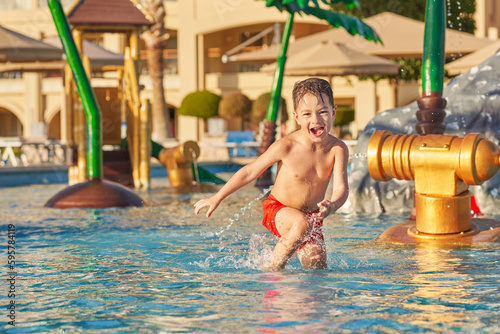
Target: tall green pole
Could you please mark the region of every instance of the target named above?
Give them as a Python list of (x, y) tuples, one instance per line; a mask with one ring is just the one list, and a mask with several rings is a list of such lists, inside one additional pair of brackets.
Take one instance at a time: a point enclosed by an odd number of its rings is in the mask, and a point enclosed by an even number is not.
[(445, 23), (446, 21), (444, 0), (428, 0), (427, 4), (425, 25), (423, 57), (422, 74), (422, 97), (418, 99), (419, 109), (416, 114), (417, 118), (416, 130), (420, 135), (435, 134), (443, 134), (445, 130), (445, 126), (443, 122), (446, 115), (445, 111), (446, 101), (442, 96), (444, 76), (445, 52)]
[[(281, 95), (283, 79), (287, 50), (291, 32), (293, 25), (294, 13), (290, 12), (284, 27), (280, 52), (277, 59), (277, 64), (274, 75), (272, 89), (268, 106), (263, 124), (262, 144), (259, 150), (259, 154), (263, 154), (272, 144), (275, 140), (276, 130), (276, 122), (281, 100)], [(257, 178), (255, 185), (260, 188), (268, 187), (273, 184), (271, 169), (269, 168)]]
[(89, 179), (101, 178), (103, 174), (102, 132), (101, 130), (102, 126), (101, 112), (88, 78), (83, 66), (81, 58), (72, 36), (68, 21), (61, 4), (59, 0), (48, 0), (48, 4), (57, 30), (64, 48), (67, 61), (72, 71), (83, 106), (87, 122), (88, 145), (87, 160), (87, 175)]
[(293, 25), (294, 14), (295, 13), (291, 12), (285, 24), (283, 33), (281, 46), (279, 54), (277, 60), (277, 64), (274, 75), (272, 89), (269, 103), (265, 119), (269, 121), (276, 122), (277, 116), (281, 101), (281, 95), (284, 71), (284, 66), (285, 68), (287, 50), (291, 32)]
[(444, 43), (445, 41), (445, 24), (446, 20), (445, 11), (445, 4), (443, 0), (428, 0), (426, 13), (423, 56), (422, 81), (422, 91), (425, 92), (437, 91), (442, 92), (443, 88), (444, 73), (445, 55)]

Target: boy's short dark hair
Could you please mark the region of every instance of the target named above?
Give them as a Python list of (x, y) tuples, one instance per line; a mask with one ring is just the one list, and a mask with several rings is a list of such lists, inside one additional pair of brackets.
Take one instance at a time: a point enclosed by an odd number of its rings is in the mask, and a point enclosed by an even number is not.
[(292, 95), (294, 110), (296, 110), (298, 104), (305, 94), (310, 93), (314, 95), (319, 99), (323, 100), (321, 94), (323, 93), (328, 96), (328, 101), (333, 108), (334, 102), (333, 93), (330, 85), (328, 81), (318, 78), (309, 78), (302, 81), (296, 82), (293, 89)]

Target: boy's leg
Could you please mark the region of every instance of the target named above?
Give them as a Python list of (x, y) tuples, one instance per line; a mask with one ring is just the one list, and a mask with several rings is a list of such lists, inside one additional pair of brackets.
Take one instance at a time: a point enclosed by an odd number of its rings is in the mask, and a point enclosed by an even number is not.
[(307, 240), (311, 234), (313, 226), (313, 222), (308, 215), (296, 209), (285, 207), (278, 211), (275, 217), (275, 224), (281, 237), (274, 250), (271, 259), (266, 268), (275, 270), (284, 268), (288, 260), (305, 240)]
[(299, 259), (304, 269), (327, 269), (327, 256), (325, 243), (323, 238), (316, 240), (312, 242), (305, 244), (297, 253)]

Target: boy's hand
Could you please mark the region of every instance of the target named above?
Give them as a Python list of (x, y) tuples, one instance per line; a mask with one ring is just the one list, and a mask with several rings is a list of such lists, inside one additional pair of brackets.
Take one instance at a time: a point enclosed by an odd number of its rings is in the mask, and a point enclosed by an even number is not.
[(206, 218), (210, 217), (211, 213), (217, 208), (220, 202), (214, 198), (214, 196), (198, 201), (194, 206), (195, 206), (195, 214), (198, 214), (201, 209), (205, 207), (209, 208), (206, 214)]
[(313, 216), (314, 218), (320, 220), (320, 219), (324, 219), (330, 214), (335, 212), (336, 210), (334, 202), (325, 199), (317, 204), (319, 209), (319, 212), (314, 214)]

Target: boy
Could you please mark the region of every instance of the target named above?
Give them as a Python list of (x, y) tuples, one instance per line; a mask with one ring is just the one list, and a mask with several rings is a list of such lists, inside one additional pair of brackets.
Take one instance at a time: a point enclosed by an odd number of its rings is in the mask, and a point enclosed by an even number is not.
[[(319, 269), (327, 267), (326, 250), (323, 235), (321, 229), (324, 218), (336, 211), (345, 203), (348, 193), (347, 173), (348, 149), (342, 141), (329, 134), (336, 114), (336, 106), (334, 106), (332, 89), (327, 81), (316, 78), (310, 78), (295, 84), (293, 90), (294, 118), (302, 128), (286, 136), (272, 144), (268, 150), (251, 163), (240, 169), (214, 196), (198, 201), (195, 205), (195, 213), (198, 214), (202, 208), (209, 207), (206, 216), (209, 217), (224, 198), (257, 178), (261, 173), (274, 164), (278, 162), (278, 170), (275, 182), (268, 199), (263, 202), (263, 225), (280, 238), (273, 252), (270, 262), (266, 265), (266, 269), (273, 270), (283, 269), (295, 251), (304, 269)], [(333, 171), (333, 191), (330, 201), (324, 198)]]

